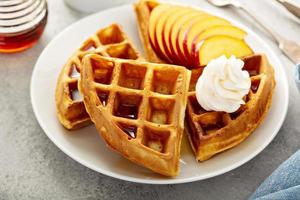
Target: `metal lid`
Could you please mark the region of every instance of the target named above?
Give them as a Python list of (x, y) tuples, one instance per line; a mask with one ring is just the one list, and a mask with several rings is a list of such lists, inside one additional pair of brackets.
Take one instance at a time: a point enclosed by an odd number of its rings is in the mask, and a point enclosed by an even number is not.
[(47, 7), (46, 0), (0, 0), (0, 34), (11, 34), (18, 33), (30, 30), (40, 23), (42, 19), (43, 20), (47, 13)]

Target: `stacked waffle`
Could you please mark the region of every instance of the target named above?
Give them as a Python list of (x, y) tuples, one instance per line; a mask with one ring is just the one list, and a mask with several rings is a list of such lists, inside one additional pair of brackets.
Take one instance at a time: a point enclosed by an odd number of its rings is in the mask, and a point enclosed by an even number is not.
[[(157, 173), (167, 176), (176, 176), (179, 172), (179, 164), (181, 141), (184, 129), (189, 138), (191, 146), (195, 153), (197, 160), (204, 161), (216, 154), (237, 145), (250, 135), (264, 118), (271, 104), (273, 90), (275, 85), (273, 69), (263, 54), (254, 54), (250, 48), (243, 40), (245, 32), (234, 27), (227, 21), (191, 8), (169, 4), (162, 4), (156, 1), (142, 0), (135, 6), (141, 38), (147, 58), (148, 63), (142, 59), (134, 46), (119, 26), (115, 24), (100, 30), (86, 41), (70, 58), (62, 69), (57, 84), (56, 94), (57, 116), (62, 125), (68, 129), (76, 129), (88, 125), (92, 121), (107, 145), (128, 159)], [(243, 69), (250, 74), (251, 86), (248, 94), (243, 97), (245, 102), (236, 112), (207, 111), (197, 102), (195, 87), (196, 83), (209, 61), (217, 57), (220, 53), (235, 55), (244, 61)], [(172, 47), (172, 39), (168, 41), (153, 42), (151, 38), (152, 19), (161, 12), (170, 12), (161, 17), (160, 23), (181, 21), (181, 26), (188, 27), (186, 23), (191, 16), (200, 18), (189, 24), (207, 24), (204, 20), (208, 20), (216, 25), (201, 35), (195, 34), (199, 40), (199, 45), (206, 45), (198, 49), (198, 43), (193, 44), (194, 49), (187, 46), (181, 47), (177, 40), (176, 46)], [(218, 48), (212, 53), (205, 53), (214, 45), (223, 45), (231, 42), (232, 47)], [(153, 31), (157, 34), (167, 35), (157, 26)], [(225, 28), (227, 33), (219, 37), (217, 33)], [(160, 44), (171, 44), (159, 49)], [(173, 30), (171, 26), (164, 24), (167, 29)], [(177, 13), (175, 18), (172, 14)], [(184, 15), (189, 13), (189, 17)]]

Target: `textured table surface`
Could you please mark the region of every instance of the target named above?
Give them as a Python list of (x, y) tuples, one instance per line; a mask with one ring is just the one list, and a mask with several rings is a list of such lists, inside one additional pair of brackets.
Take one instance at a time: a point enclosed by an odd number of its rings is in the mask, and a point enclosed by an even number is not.
[[(223, 9), (213, 8), (227, 13), (250, 27), (266, 40), (276, 53), (282, 62), (288, 75), (290, 92), (289, 110), (285, 121), (279, 133), (270, 145), (256, 157), (239, 168), (220, 176), (206, 180), (186, 184), (161, 186), (137, 184), (114, 179), (95, 172), (74, 161), (57, 148), (47, 137), (37, 122), (33, 113), (30, 100), (30, 80), (32, 71), (37, 58), (48, 43), (67, 26), (84, 16), (84, 15), (70, 9), (60, 0), (50, 0), (49, 5), (50, 14), (47, 27), (39, 43), (34, 47), (22, 53), (8, 55), (0, 54), (0, 89), (2, 93), (0, 97), (0, 199), (131, 199), (220, 199), (225, 200), (246, 199), (273, 170), (300, 147), (300, 125), (299, 121), (300, 111), (300, 96), (294, 84), (293, 79), (294, 66), (278, 49), (274, 42), (250, 19), (241, 12), (230, 8)], [(264, 20), (272, 25), (274, 29), (288, 37), (296, 40), (300, 43), (299, 35), (300, 31), (299, 21), (291, 17), (282, 7), (278, 6), (274, 0), (253, 0), (249, 7)], [(185, 2), (204, 7), (211, 7), (203, 0), (190, 0)]]

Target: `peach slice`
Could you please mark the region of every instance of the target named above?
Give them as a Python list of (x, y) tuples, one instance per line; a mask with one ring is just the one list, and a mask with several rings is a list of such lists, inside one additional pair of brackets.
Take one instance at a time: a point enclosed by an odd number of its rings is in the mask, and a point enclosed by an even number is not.
[(191, 65), (192, 63), (190, 59), (184, 54), (184, 49), (183, 44), (185, 37), (185, 36), (187, 33), (187, 32), (192, 25), (206, 19), (206, 18), (210, 18), (208, 17), (212, 16), (204, 13), (202, 15), (198, 15), (198, 16), (188, 20), (183, 24), (182, 25), (178, 31), (177, 36), (176, 42), (176, 46), (177, 52), (179, 57), (183, 59), (180, 60), (184, 60), (187, 65)]
[(170, 34), (172, 28), (179, 18), (180, 18), (190, 12), (191, 12), (192, 8), (181, 8), (183, 9), (179, 11), (168, 17), (168, 18), (166, 21), (163, 32), (163, 37), (162, 39), (164, 48), (167, 55), (170, 58), (175, 62), (173, 63), (179, 63), (173, 57), (171, 49), (170, 42), (169, 38)]
[(230, 25), (217, 25), (219, 26), (214, 26), (209, 28), (205, 30), (197, 36), (194, 40), (192, 44), (192, 56), (194, 59), (195, 55), (195, 54), (201, 45), (201, 41), (205, 39), (213, 36), (220, 35), (230, 36), (234, 38), (242, 40), (243, 39), (244, 39), (247, 34), (245, 31), (237, 27)]
[(173, 6), (168, 10), (163, 13), (162, 14), (159, 19), (156, 25), (155, 34), (155, 41), (157, 45), (155, 45), (159, 48), (159, 52), (161, 52), (162, 53), (164, 58), (171, 63), (173, 63), (174, 62), (172, 58), (170, 58), (166, 52), (166, 49), (163, 40), (163, 33), (165, 29), (165, 26), (167, 22), (169, 17), (173, 16), (174, 14), (180, 11), (185, 8), (178, 6)]
[(193, 10), (177, 19), (176, 23), (172, 26), (169, 37), (169, 39), (171, 54), (173, 55), (172, 57), (176, 62), (178, 64), (186, 65), (185, 60), (181, 58), (178, 52), (176, 47), (177, 37), (179, 31), (182, 26), (186, 23), (192, 19), (196, 18), (203, 15), (203, 12), (196, 10), (193, 9)]
[(150, 42), (155, 51), (160, 55), (158, 56), (162, 56), (161, 53), (156, 45), (157, 45), (155, 40), (156, 34), (156, 30), (157, 24), (162, 14), (166, 12), (166, 11), (170, 9), (171, 5), (165, 4), (161, 4), (163, 5), (156, 6), (151, 12), (149, 20), (148, 32), (150, 40)]
[(212, 17), (207, 18), (204, 20), (202, 20), (197, 23), (193, 24), (193, 26), (189, 28), (184, 37), (184, 41), (182, 43), (184, 50), (184, 54), (185, 54), (187, 58), (192, 60), (192, 44), (196, 37), (205, 30), (211, 27), (219, 25), (230, 25), (230, 21), (229, 23), (227, 20), (214, 16), (210, 16)]
[(235, 55), (238, 59), (239, 58), (253, 54), (253, 52), (250, 47), (246, 44), (244, 40), (237, 39), (229, 36), (224, 36), (221, 35), (217, 36), (213, 36), (204, 40), (196, 55), (196, 59), (197, 59), (200, 66), (204, 66), (208, 64), (209, 61), (223, 55), (230, 57), (231, 55)]

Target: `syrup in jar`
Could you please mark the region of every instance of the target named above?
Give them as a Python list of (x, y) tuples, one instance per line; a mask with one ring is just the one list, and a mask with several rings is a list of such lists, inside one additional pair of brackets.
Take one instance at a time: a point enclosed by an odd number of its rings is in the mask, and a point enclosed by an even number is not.
[(25, 50), (31, 47), (37, 42), (44, 30), (47, 20), (47, 4), (46, 0), (8, 0), (2, 1), (0, 0), (0, 53), (11, 53), (20, 51)]

